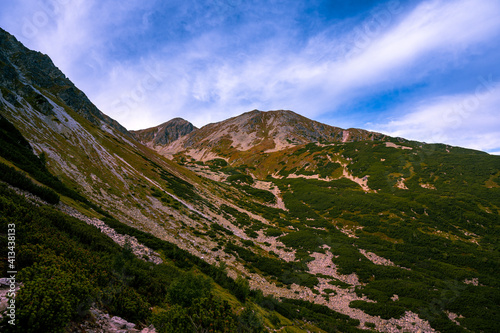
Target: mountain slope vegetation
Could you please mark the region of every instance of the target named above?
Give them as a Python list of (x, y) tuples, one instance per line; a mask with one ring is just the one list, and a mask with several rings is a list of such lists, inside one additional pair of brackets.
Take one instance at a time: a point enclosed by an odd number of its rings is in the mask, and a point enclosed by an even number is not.
[[(0, 198), (2, 255), (6, 257), (8, 229), (15, 225), (17, 237), (15, 266), (19, 273), (16, 278), (23, 284), (16, 298), (17, 309), (14, 326), (8, 323), (9, 317), (5, 316), (0, 326), (3, 332), (63, 332), (91, 319), (90, 308), (99, 308), (143, 326), (153, 323), (158, 332), (174, 332), (204, 329), (220, 332), (260, 332), (266, 327), (302, 327), (308, 331), (323, 332), (319, 327), (339, 327), (355, 333), (358, 322), (324, 308), (323, 315), (308, 313), (310, 305), (263, 296), (261, 292), (250, 290), (247, 281), (241, 278), (234, 280), (228, 277), (223, 265), (211, 265), (172, 244), (119, 222), (98, 207), (94, 212), (117, 232), (135, 237), (140, 242), (159, 252), (164, 262), (155, 264), (134, 256), (128, 244), (120, 246), (94, 227), (61, 211), (65, 204), (58, 202), (61, 196), (66, 203), (68, 190), (62, 182), (51, 181), (53, 177), (45, 167), (42, 159), (33, 154), (31, 148), (19, 131), (2, 116), (2, 132), (0, 146), (4, 148), (0, 152), (2, 170), (10, 170), (0, 184)], [(45, 199), (56, 198), (52, 203), (43, 203), (29, 195), (25, 197), (9, 188), (8, 184)], [(89, 209), (96, 206), (80, 195), (77, 199)], [(2, 274), (8, 271), (7, 262), (1, 261)], [(306, 313), (304, 317), (297, 317), (292, 314), (299, 311)], [(42, 185), (35, 184), (37, 178), (42, 178)]]
[(96, 310), (120, 316), (142, 328), (153, 324), (158, 332), (200, 331), (209, 327), (218, 332), (254, 332), (278, 330), (284, 332), (355, 332), (370, 330), (382, 332), (499, 332), (500, 307), (500, 240), (500, 157), (477, 151), (441, 144), (427, 144), (358, 129), (341, 129), (313, 121), (290, 111), (254, 111), (191, 131), (186, 121), (169, 122), (148, 130), (131, 133), (101, 112), (55, 67), (47, 56), (27, 49), (6, 32), (0, 30), (0, 167), (1, 241), (7, 240), (8, 224), (16, 223), (20, 289), (16, 298), (19, 311), (15, 328), (4, 323), (4, 330), (43, 332), (70, 331), (79, 325), (87, 325)]

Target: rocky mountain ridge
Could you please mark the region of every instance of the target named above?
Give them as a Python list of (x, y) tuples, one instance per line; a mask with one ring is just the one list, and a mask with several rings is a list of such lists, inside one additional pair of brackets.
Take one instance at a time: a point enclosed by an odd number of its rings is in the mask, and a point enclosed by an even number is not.
[(154, 149), (164, 156), (172, 156), (180, 152), (193, 157), (197, 160), (206, 161), (232, 152), (267, 153), (274, 152), (289, 148), (314, 142), (353, 142), (363, 140), (381, 140), (387, 136), (382, 134), (359, 129), (343, 129), (318, 122), (307, 118), (289, 110), (265, 111), (253, 110), (220, 122), (209, 124), (182, 137), (168, 144), (154, 145)]
[(47, 55), (27, 49), (12, 35), (0, 28), (0, 70), (1, 74), (0, 79), (1, 93), (4, 99), (14, 106), (21, 106), (19, 96), (30, 101), (33, 107), (46, 116), (54, 116), (54, 107), (39, 90), (43, 90), (53, 96), (58, 98), (74, 111), (95, 125), (100, 126), (104, 124), (113, 128), (127, 136), (131, 136), (129, 132), (115, 120), (106, 115), (96, 108), (85, 94), (72, 83), (53, 63)]
[(142, 143), (151, 148), (160, 145), (166, 145), (198, 129), (194, 125), (187, 121), (181, 118), (175, 118), (164, 123), (154, 127), (146, 129), (134, 131), (130, 131), (134, 136), (136, 140)]

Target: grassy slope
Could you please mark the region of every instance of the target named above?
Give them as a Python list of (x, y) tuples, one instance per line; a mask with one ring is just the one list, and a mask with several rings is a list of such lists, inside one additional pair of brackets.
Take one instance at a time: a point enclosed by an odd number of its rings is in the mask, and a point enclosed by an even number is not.
[[(203, 275), (216, 296), (215, 310), (219, 301), (228, 301), (231, 311), (211, 319), (223, 319), (232, 323), (242, 332), (257, 332), (262, 323), (271, 328), (292, 327), (294, 332), (324, 332), (312, 323), (325, 327), (331, 324), (328, 316), (320, 317), (314, 314), (304, 315), (308, 323), (290, 314), (301, 310), (306, 313), (308, 308), (290, 303), (285, 307), (272, 298), (266, 298), (257, 292), (250, 292), (245, 284), (235, 283), (220, 269), (210, 265), (173, 245), (110, 218), (105, 221), (120, 233), (134, 235), (142, 243), (160, 252), (165, 260), (164, 264), (154, 265), (140, 261), (114, 243), (96, 229), (80, 221), (62, 214), (50, 206), (35, 207), (0, 183), (1, 241), (5, 245), (8, 223), (15, 223), (17, 236), (16, 246), (18, 278), (24, 285), (16, 298), (18, 311), (15, 327), (4, 323), (6, 332), (56, 332), (62, 330), (70, 320), (78, 321), (87, 317), (90, 303), (134, 322), (147, 323), (151, 321), (158, 323), (158, 315), (175, 305), (169, 299), (169, 288), (189, 274)], [(17, 159), (11, 163), (19, 165), (18, 160), (22, 157), (26, 164), (34, 165), (29, 172), (50, 175), (27, 145), (16, 152)], [(13, 136), (20, 136), (15, 129), (9, 127), (9, 132), (5, 131), (0, 143), (4, 147), (16, 142)], [(344, 319), (339, 319), (336, 324), (356, 332)], [(243, 316), (242, 308), (251, 309), (252, 317)], [(149, 309), (152, 305), (156, 308), (152, 313)], [(1, 158), (8, 157), (4, 150)], [(2, 272), (6, 268), (2, 260)], [(50, 304), (49, 309), (42, 304)]]
[[(311, 252), (324, 252), (322, 244), (330, 245), (332, 254), (339, 256), (333, 260), (343, 274), (356, 273), (366, 285), (358, 289), (359, 295), (364, 294), (377, 301), (376, 305), (359, 301), (350, 304), (372, 314), (387, 318), (400, 316), (406, 310), (411, 310), (429, 321), (434, 328), (444, 332), (463, 331), (463, 326), (472, 331), (494, 332), (499, 330), (498, 322), (500, 298), (498, 272), (500, 268), (500, 209), (500, 191), (499, 187), (500, 157), (470, 150), (442, 145), (425, 145), (415, 142), (404, 142), (409, 149), (389, 147), (382, 143), (368, 141), (320, 147), (314, 144), (266, 155), (262, 163), (255, 165), (257, 171), (246, 169), (240, 170), (243, 174), (260, 172), (261, 176), (275, 173), (281, 164), (281, 177), (291, 173), (337, 177), (339, 164), (327, 169), (326, 155), (340, 164), (348, 161), (347, 170), (357, 177), (368, 176), (368, 186), (378, 193), (365, 193), (357, 184), (344, 178), (330, 181), (282, 178), (271, 180), (280, 188), (288, 211), (287, 215), (244, 199), (239, 203), (256, 212), (266, 213), (276, 230), (287, 231), (280, 239), (287, 245), (298, 250), (297, 255), (307, 262)], [(358, 252), (358, 248), (373, 252), (411, 270), (375, 265)], [(460, 327), (453, 323), (446, 317), (448, 312), (456, 313), (466, 318), (459, 318)], [(351, 229), (356, 238), (349, 237), (338, 231), (344, 228)], [(477, 277), (480, 286), (463, 283)], [(400, 189), (396, 185), (402, 178), (408, 189)], [(390, 299), (396, 293), (400, 299), (395, 302)], [(219, 171), (227, 171), (229, 167), (219, 167)]]

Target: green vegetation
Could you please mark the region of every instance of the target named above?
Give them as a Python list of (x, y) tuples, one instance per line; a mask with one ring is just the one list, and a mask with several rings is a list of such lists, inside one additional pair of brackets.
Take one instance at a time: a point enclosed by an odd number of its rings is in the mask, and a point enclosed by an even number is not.
[(159, 310), (153, 314), (152, 321), (158, 333), (195, 332), (225, 332), (229, 333), (233, 332), (244, 331), (243, 329), (238, 330), (237, 321), (237, 316), (233, 314), (232, 310), (227, 301), (222, 302), (216, 299), (210, 293), (207, 297), (193, 299), (193, 304), (186, 308), (175, 304), (164, 310)]
[(321, 178), (325, 178), (329, 176), (332, 176), (333, 173), (340, 168), (342, 167), (339, 163), (329, 162), (324, 165), (322, 162), (319, 162), (317, 166), (318, 166), (317, 171)]
[(195, 187), (190, 183), (184, 180), (183, 180), (169, 172), (161, 168), (157, 168), (157, 172), (166, 183), (166, 187), (172, 190), (174, 194), (180, 198), (190, 201), (203, 200), (200, 196), (196, 191)]
[(178, 201), (172, 198), (171, 196), (156, 188), (152, 187), (151, 190), (151, 195), (159, 199), (165, 204), (172, 207), (176, 209), (180, 209), (183, 205)]
[[(56, 177), (51, 174), (46, 167), (45, 162), (45, 155), (41, 153), (40, 158), (34, 154), (30, 145), (26, 139), (22, 135), (6, 118), (0, 115), (0, 156), (11, 162), (17, 167), (28, 173), (31, 177), (43, 184), (51, 188), (61, 195), (66, 196), (82, 203), (98, 212), (103, 213), (102, 209), (89, 201), (83, 196), (74, 190), (69, 188)], [(41, 194), (47, 196), (52, 196), (52, 202), (55, 202), (55, 197), (50, 194)], [(44, 190), (36, 190), (40, 194), (41, 191), (48, 192)], [(24, 180), (26, 186), (30, 186)], [(20, 179), (19, 175), (14, 177)]]
[(225, 252), (233, 254), (242, 259), (245, 265), (256, 268), (266, 275), (274, 276), (279, 282), (286, 284), (290, 284), (294, 283), (312, 288), (318, 284), (318, 279), (313, 275), (306, 272), (307, 267), (305, 263), (301, 262), (287, 262), (277, 259), (259, 255), (245, 248), (239, 246), (229, 241), (225, 248)]
[(228, 176), (226, 180), (229, 182), (240, 183), (253, 184), (254, 181), (252, 177), (248, 175), (240, 173), (236, 173), (238, 174), (235, 174)]
[(396, 318), (400, 318), (405, 312), (405, 308), (401, 306), (393, 305), (386, 303), (374, 303), (362, 301), (353, 301), (350, 303), (350, 307), (358, 308), (362, 310), (368, 314), (375, 316), (379, 316), (384, 319)]
[(252, 197), (262, 202), (267, 203), (273, 204), (276, 203), (276, 197), (270, 192), (265, 190), (254, 188), (250, 186), (246, 185), (240, 187), (243, 191)]
[[(315, 323), (318, 327), (327, 332), (345, 332), (360, 333), (365, 331), (356, 328), (359, 324), (359, 320), (351, 319), (346, 315), (340, 314), (322, 305), (313, 304), (305, 301), (297, 300), (284, 300), (281, 303), (276, 305), (276, 311), (286, 317), (306, 320), (306, 321)], [(296, 306), (300, 306), (300, 311), (296, 311)]]
[(275, 237), (281, 236), (284, 233), (280, 230), (275, 228), (267, 228), (264, 233), (268, 236)]
[(228, 165), (228, 163), (223, 159), (218, 158), (206, 162), (206, 166), (207, 164), (209, 166), (211, 170), (215, 171), (218, 170), (223, 167), (227, 167)]
[(51, 204), (57, 204), (60, 199), (59, 195), (52, 190), (46, 187), (40, 186), (35, 184), (28, 178), (24, 174), (5, 164), (0, 162), (0, 180), (4, 181), (15, 187), (25, 190), (37, 196)]
[[(421, 148), (419, 143), (405, 142), (404, 145), (413, 149), (392, 148), (380, 143), (369, 141), (325, 147), (322, 154), (340, 154), (351, 161), (347, 169), (357, 177), (368, 177), (368, 185), (379, 193), (365, 193), (358, 184), (346, 179), (328, 181), (297, 179), (271, 179), (281, 190), (288, 211), (285, 219), (273, 219), (282, 228), (293, 226), (294, 230), (279, 238), (284, 244), (297, 250), (296, 257), (307, 261), (308, 252), (325, 252), (323, 245), (327, 245), (334, 256), (333, 261), (342, 274), (356, 273), (365, 286), (357, 288), (358, 296), (365, 295), (378, 303), (351, 302), (352, 307), (360, 308), (367, 313), (385, 318), (397, 318), (409, 309), (428, 321), (434, 328), (443, 332), (460, 331), (465, 327), (472, 331), (494, 332), (500, 330), (497, 322), (491, 319), (498, 316), (499, 292), (500, 282), (496, 273), (500, 270), (500, 215), (500, 191), (496, 184), (500, 170), (500, 158), (479, 152), (440, 145), (425, 145)], [(409, 270), (396, 267), (375, 265), (359, 253), (359, 248), (374, 252)], [(446, 311), (462, 315), (461, 328), (449, 320)], [(403, 177), (409, 190), (398, 189), (395, 185), (399, 177)], [(356, 238), (351, 238), (340, 232), (341, 227), (356, 231)], [(463, 282), (474, 277), (479, 278), (480, 286), (468, 285)], [(295, 152), (305, 159), (312, 153), (307, 148)], [(270, 228), (268, 234), (278, 236), (279, 229)], [(420, 184), (431, 184), (435, 189), (424, 188)], [(390, 299), (395, 293), (400, 299), (395, 302)], [(324, 163), (324, 159), (314, 157), (318, 164)], [(331, 165), (330, 170), (335, 171), (336, 165)]]
[(185, 307), (190, 307), (194, 301), (209, 295), (212, 288), (210, 279), (206, 278), (200, 274), (195, 274), (191, 272), (187, 272), (174, 280), (167, 290), (167, 298), (170, 304), (176, 304)]

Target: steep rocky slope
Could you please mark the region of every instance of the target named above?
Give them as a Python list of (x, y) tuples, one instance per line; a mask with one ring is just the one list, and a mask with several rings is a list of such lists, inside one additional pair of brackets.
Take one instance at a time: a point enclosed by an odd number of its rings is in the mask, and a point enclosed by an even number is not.
[[(53, 64), (47, 56), (28, 50), (7, 33), (3, 32), (0, 36), (1, 48), (0, 97), (1, 114), (17, 127), (28, 140), (37, 154), (42, 156), (50, 170), (73, 189), (80, 192), (93, 202), (97, 203), (122, 221), (153, 233), (160, 237), (171, 240), (199, 254), (199, 246), (190, 246), (196, 240), (190, 235), (179, 236), (181, 223), (198, 225), (193, 216), (206, 216), (208, 201), (202, 200), (204, 186), (200, 186), (200, 192), (192, 185), (204, 183), (194, 173), (158, 155), (138, 142), (118, 123), (100, 112)], [(163, 201), (157, 196), (163, 192)], [(200, 198), (196, 202), (190, 203), (194, 198)], [(186, 237), (191, 240), (184, 243)]]
[(130, 136), (127, 130), (117, 122), (104, 114), (93, 105), (82, 91), (77, 88), (53, 63), (47, 55), (27, 49), (12, 36), (0, 27), (0, 69), (1, 75), (0, 82), (2, 97), (12, 105), (17, 107), (21, 106), (20, 97), (30, 102), (32, 107), (47, 117), (55, 115), (54, 107), (40, 91), (51, 96), (56, 97), (74, 111), (95, 125), (105, 124), (117, 130), (122, 134)]
[(181, 137), (190, 133), (197, 129), (194, 125), (187, 121), (181, 118), (175, 118), (171, 120), (155, 127), (150, 128), (142, 130), (134, 131), (130, 131), (134, 136), (136, 140), (144, 144), (149, 147), (154, 148), (155, 146), (168, 144), (180, 138)]

